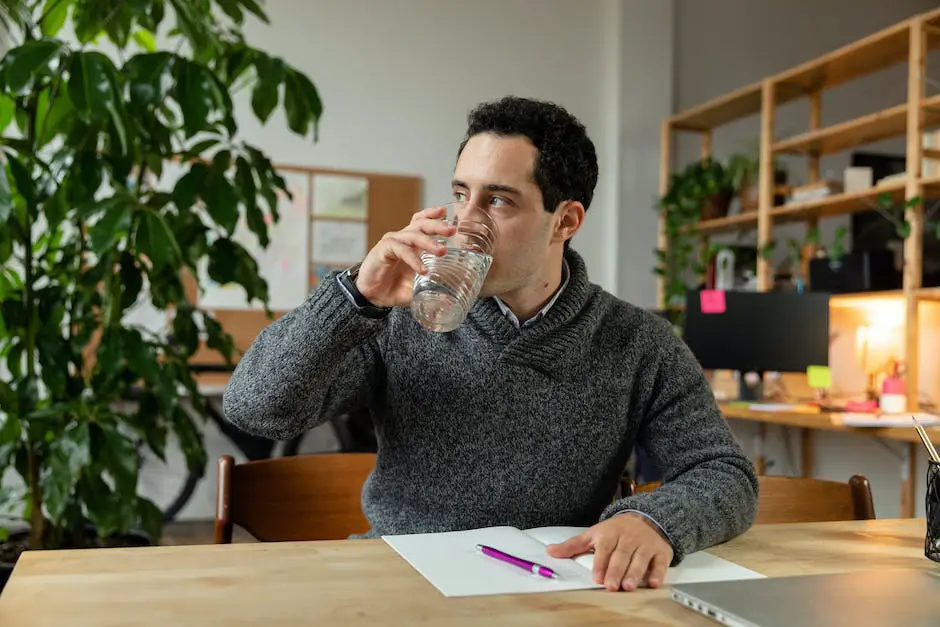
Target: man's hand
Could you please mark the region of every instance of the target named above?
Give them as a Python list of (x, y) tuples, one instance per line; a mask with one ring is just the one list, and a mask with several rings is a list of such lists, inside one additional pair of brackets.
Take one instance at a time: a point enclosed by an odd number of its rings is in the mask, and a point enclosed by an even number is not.
[(548, 555), (558, 558), (571, 558), (594, 550), (593, 577), (595, 583), (604, 585), (609, 591), (633, 590), (645, 580), (647, 585), (652, 588), (659, 587), (664, 580), (668, 568), (673, 558), (673, 550), (654, 523), (639, 514), (627, 512), (615, 516), (593, 526), (582, 533), (560, 544), (548, 545)]

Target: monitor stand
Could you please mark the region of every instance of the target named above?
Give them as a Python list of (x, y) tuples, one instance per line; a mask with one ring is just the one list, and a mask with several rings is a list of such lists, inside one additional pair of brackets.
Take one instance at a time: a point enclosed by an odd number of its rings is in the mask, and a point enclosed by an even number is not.
[[(763, 391), (764, 371), (738, 371), (739, 377), (739, 397), (740, 401), (753, 402), (759, 402), (763, 400), (764, 396)], [(747, 381), (750, 379), (754, 380), (751, 382)]]

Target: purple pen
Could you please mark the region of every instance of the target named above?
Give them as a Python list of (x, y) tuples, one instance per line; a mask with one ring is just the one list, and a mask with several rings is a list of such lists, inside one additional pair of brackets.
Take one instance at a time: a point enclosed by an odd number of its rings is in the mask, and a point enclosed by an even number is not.
[(483, 545), (477, 545), (477, 549), (485, 555), (505, 562), (516, 566), (537, 575), (547, 578), (557, 578), (557, 573), (550, 568), (524, 559), (513, 556), (491, 547)]

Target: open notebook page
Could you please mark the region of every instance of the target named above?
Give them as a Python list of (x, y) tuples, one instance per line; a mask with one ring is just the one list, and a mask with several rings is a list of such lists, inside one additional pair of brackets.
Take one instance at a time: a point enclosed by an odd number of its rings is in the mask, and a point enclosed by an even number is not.
[[(452, 532), (383, 536), (383, 540), (443, 594), (449, 597), (479, 595), (527, 593), (596, 588), (602, 587), (592, 583), (590, 571), (570, 560), (552, 558), (546, 554), (545, 544), (520, 530), (512, 527), (493, 527), (480, 529)], [(488, 545), (515, 556), (548, 566), (559, 574), (558, 578), (550, 579), (531, 574), (525, 570), (482, 554), (475, 547), (479, 544)]]
[[(665, 583), (668, 584), (721, 581), (764, 578), (764, 575), (703, 551), (699, 551), (686, 556), (680, 565), (668, 568)], [(528, 529), (526, 533), (546, 545), (559, 543), (582, 532), (584, 528), (559, 526)], [(593, 554), (586, 554), (576, 557), (575, 561), (590, 572), (593, 567)]]

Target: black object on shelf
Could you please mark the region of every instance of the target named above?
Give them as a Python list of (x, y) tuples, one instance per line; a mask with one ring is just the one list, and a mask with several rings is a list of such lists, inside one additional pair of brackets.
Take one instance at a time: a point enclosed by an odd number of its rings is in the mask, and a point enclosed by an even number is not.
[(894, 268), (894, 255), (890, 250), (854, 251), (843, 256), (836, 261), (828, 258), (820, 258), (809, 260), (809, 277), (810, 289), (815, 292), (824, 292), (836, 294), (902, 289), (902, 275)]

